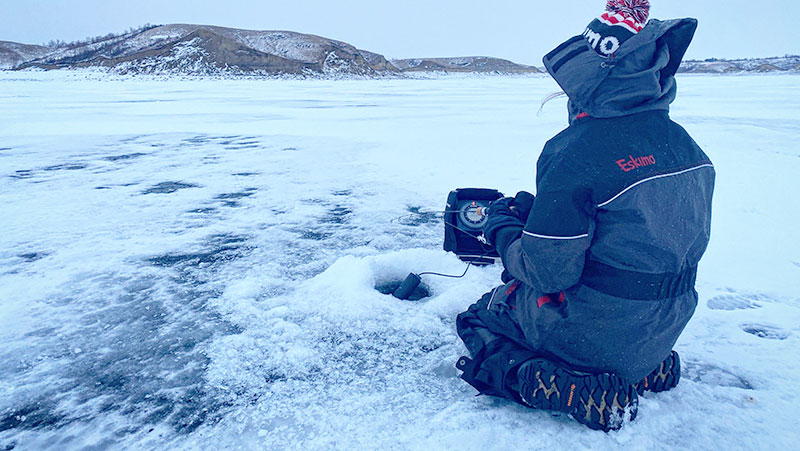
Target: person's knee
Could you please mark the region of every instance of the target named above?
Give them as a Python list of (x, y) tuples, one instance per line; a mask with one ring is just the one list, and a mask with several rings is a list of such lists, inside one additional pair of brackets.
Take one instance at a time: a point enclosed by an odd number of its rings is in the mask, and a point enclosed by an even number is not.
[(533, 352), (508, 339), (502, 337), (498, 337), (485, 343), (479, 352), (475, 354), (470, 361), (463, 357), (458, 361), (464, 365), (456, 365), (465, 372), (461, 377), (482, 394), (503, 397), (521, 403), (517, 382), (516, 371), (522, 363), (537, 356)]

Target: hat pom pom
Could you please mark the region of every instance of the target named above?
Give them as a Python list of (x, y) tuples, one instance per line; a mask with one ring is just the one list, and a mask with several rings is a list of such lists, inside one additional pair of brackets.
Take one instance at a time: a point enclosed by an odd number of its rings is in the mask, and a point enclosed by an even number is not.
[(616, 13), (634, 19), (636, 22), (644, 24), (647, 20), (649, 16), (650, 3), (649, 0), (608, 0), (606, 8), (607, 12)]

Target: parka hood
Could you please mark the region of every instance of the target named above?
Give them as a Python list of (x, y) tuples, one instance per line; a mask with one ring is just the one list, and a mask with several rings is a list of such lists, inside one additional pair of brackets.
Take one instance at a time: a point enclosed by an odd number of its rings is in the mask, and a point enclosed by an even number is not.
[(626, 41), (613, 56), (606, 58), (591, 49), (583, 35), (571, 38), (546, 55), (543, 60), (546, 69), (569, 97), (570, 122), (581, 112), (597, 118), (607, 118), (623, 116), (651, 110), (669, 110), (669, 105), (675, 98), (677, 89), (675, 75), (697, 28), (697, 20), (692, 18), (662, 21), (654, 19), (650, 20), (643, 30)]

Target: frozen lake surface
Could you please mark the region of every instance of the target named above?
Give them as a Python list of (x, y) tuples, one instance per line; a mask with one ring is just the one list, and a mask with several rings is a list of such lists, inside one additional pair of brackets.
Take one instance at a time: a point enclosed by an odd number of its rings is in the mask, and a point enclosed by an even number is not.
[(463, 272), (464, 264), (441, 250), (442, 226), (439, 216), (451, 188), (475, 186), (494, 187), (508, 194), (534, 189), (535, 163), (544, 142), (566, 126), (565, 101), (552, 101), (538, 117), (539, 100), (558, 89), (548, 77), (449, 78), (426, 80), (323, 81), (122, 78), (84, 72), (0, 73), (0, 398), (0, 450), (54, 449), (619, 449), (791, 449), (800, 439), (800, 231), (800, 76), (682, 76), (672, 117), (687, 128), (716, 164), (718, 174), (711, 245), (700, 267), (697, 287), (701, 298), (696, 315), (676, 346), (684, 362), (683, 378), (675, 391), (641, 396), (639, 419), (610, 435), (589, 430), (571, 420), (488, 397), (475, 397), (472, 388), (458, 379), (453, 363), (465, 350), (455, 333), (455, 316), (499, 282), (500, 267), (472, 268), (463, 280), (424, 278), (433, 296), (417, 303), (398, 301), (373, 287), (402, 279), (409, 271)]

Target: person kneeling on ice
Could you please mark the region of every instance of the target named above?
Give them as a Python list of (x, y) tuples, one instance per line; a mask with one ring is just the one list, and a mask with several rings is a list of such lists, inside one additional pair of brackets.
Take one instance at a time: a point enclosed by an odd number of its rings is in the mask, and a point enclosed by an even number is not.
[(514, 198), (503, 198), (490, 205), (483, 236), (497, 249), (505, 268), (504, 285), (492, 290), (457, 318), (457, 330), (472, 357), (461, 357), (457, 364), (463, 379), (483, 394), (505, 397), (533, 408), (565, 412), (588, 427), (607, 431), (621, 427), (624, 418), (637, 415), (638, 395), (647, 390), (664, 391), (677, 385), (680, 373), (679, 358), (672, 348), (696, 308), (698, 296), (694, 288), (697, 266), (708, 244), (715, 171), (712, 163), (682, 127), (670, 120), (668, 109), (676, 94), (675, 74), (697, 27), (695, 18), (647, 22), (649, 2), (645, 0), (610, 0), (606, 12), (581, 35), (569, 39), (543, 58), (546, 68), (568, 96), (569, 126), (546, 144), (537, 164), (536, 196), (522, 192)]

